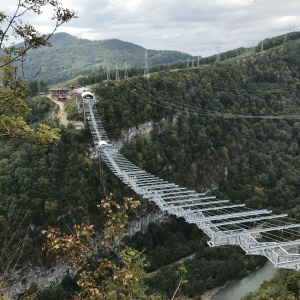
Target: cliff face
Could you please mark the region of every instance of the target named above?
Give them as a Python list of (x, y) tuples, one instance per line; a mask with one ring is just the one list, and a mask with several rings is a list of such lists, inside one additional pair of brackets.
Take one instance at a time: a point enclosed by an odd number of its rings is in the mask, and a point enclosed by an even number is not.
[[(36, 285), (39, 290), (51, 289), (60, 284), (61, 280), (68, 275), (72, 277), (76, 275), (76, 271), (71, 269), (66, 265), (60, 262), (56, 262), (51, 268), (46, 268), (29, 264), (25, 266), (21, 269), (11, 274), (9, 283), (10, 287), (4, 294), (12, 299), (18, 295), (26, 292), (31, 286)], [(122, 136), (119, 140), (111, 142), (118, 151), (127, 143), (134, 142), (134, 139), (140, 136), (149, 136), (154, 129), (154, 128), (161, 132), (163, 132), (168, 124), (175, 124), (179, 115), (175, 115), (171, 118), (162, 118), (159, 122), (149, 121), (134, 127), (122, 131)], [(127, 227), (128, 233), (130, 237), (139, 232), (146, 233), (150, 224), (153, 223), (160, 223), (168, 221), (168, 215), (156, 210), (150, 213), (149, 214), (145, 208), (140, 215), (129, 223)], [(94, 245), (96, 249), (101, 249), (101, 236), (94, 239)], [(97, 157), (96, 153), (92, 153), (90, 157)]]
[(135, 219), (129, 223), (127, 227), (129, 237), (130, 236), (131, 237), (138, 232), (145, 233), (146, 233), (150, 224), (153, 223), (159, 224), (167, 221), (169, 217), (168, 214), (164, 213), (160, 211), (155, 211), (157, 212), (152, 212), (146, 215), (140, 216)]
[(115, 149), (120, 150), (124, 145), (125, 144), (131, 142), (139, 135), (146, 136), (150, 134), (153, 131), (154, 127), (154, 123), (151, 119), (151, 121), (146, 122), (135, 127), (132, 127), (126, 130), (122, 130), (122, 134), (121, 138), (115, 141), (112, 141), (112, 143)]
[(121, 138), (112, 142), (113, 145), (115, 149), (119, 150), (127, 143), (133, 142), (136, 137), (141, 136), (149, 136), (156, 126), (156, 129), (157, 127), (159, 133), (163, 132), (168, 124), (170, 123), (172, 124), (176, 124), (178, 118), (178, 114), (176, 114), (170, 119), (163, 118), (160, 121), (155, 123), (153, 120), (143, 123), (125, 130), (122, 130)]
[[(19, 294), (26, 292), (32, 285), (36, 285), (40, 290), (51, 289), (60, 284), (63, 279), (68, 275), (72, 277), (76, 275), (76, 270), (73, 270), (63, 263), (58, 262), (50, 268), (46, 268), (30, 265), (24, 266), (24, 268), (13, 273), (9, 282), (10, 288), (3, 294), (13, 299), (15, 297)], [(159, 211), (150, 213), (140, 216), (130, 222), (127, 227), (129, 236), (133, 236), (135, 233), (140, 232), (144, 233), (148, 231), (149, 224), (153, 223), (157, 223), (166, 222), (169, 216)], [(102, 246), (101, 241), (101, 237), (99, 236), (94, 239), (94, 245), (96, 249), (100, 249)]]
[(68, 267), (68, 266), (61, 263), (57, 263), (48, 269), (31, 265), (27, 265), (22, 269), (17, 271), (11, 275), (11, 279), (9, 282), (10, 288), (3, 294), (13, 299), (16, 295), (21, 294), (27, 291), (32, 285), (36, 285), (40, 290), (46, 289), (50, 289), (58, 285), (62, 280), (62, 279), (68, 275), (72, 277), (75, 276), (76, 272)]

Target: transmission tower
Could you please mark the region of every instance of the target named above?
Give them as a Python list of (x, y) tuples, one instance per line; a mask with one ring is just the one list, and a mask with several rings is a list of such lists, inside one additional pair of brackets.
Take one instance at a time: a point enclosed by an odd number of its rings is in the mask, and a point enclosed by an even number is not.
[(109, 65), (107, 65), (107, 81), (110, 81), (111, 79), (110, 70)]
[(197, 61), (197, 67), (200, 67), (200, 56), (198, 56)]
[(116, 70), (115, 79), (116, 81), (120, 80), (119, 76), (119, 72), (117, 62), (116, 64)]
[(264, 41), (261, 42), (261, 47), (260, 52), (263, 52), (264, 50)]
[(127, 79), (128, 77), (128, 71), (126, 62), (125, 61), (125, 65), (124, 78)]
[(221, 61), (220, 52), (220, 47), (217, 47), (217, 51), (216, 62), (220, 62)]
[(145, 50), (145, 57), (144, 72), (144, 77), (148, 77), (148, 78), (150, 77), (149, 73), (148, 60), (147, 50)]

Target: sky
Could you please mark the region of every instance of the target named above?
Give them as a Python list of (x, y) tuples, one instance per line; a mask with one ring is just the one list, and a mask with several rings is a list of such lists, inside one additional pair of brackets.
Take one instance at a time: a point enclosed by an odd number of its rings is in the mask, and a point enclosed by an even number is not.
[[(250, 47), (258, 44), (261, 40), (300, 29), (300, 0), (190, 0), (184, 1), (180, 0), (60, 0), (63, 5), (77, 12), (78, 18), (73, 20), (59, 28), (58, 32), (66, 32), (76, 37), (93, 40), (118, 39), (139, 45), (147, 49), (162, 50), (174, 50), (204, 57), (240, 47)], [(49, 23), (50, 15), (46, 11), (42, 16), (27, 19), (40, 31), (48, 34), (51, 30)], [(17, 0), (11, 0), (10, 9), (14, 4)], [(0, 0), (3, 4), (7, 0)], [(10, 5), (6, 5), (8, 10)]]

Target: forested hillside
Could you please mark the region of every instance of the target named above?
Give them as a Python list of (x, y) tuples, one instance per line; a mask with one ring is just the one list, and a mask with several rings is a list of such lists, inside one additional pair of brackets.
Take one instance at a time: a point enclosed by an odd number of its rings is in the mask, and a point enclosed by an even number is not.
[(274, 277), (269, 281), (262, 284), (259, 291), (252, 293), (248, 293), (242, 297), (242, 300), (263, 300), (276, 299), (295, 300), (299, 299), (300, 293), (300, 285), (299, 287), (300, 279), (300, 272), (292, 272), (289, 270), (280, 269), (282, 270), (278, 270)]
[(124, 148), (124, 155), (146, 170), (182, 185), (203, 190), (219, 187), (219, 193), (236, 202), (244, 202), (251, 207), (271, 207), (277, 211), (291, 209), (297, 218), (297, 206), (300, 202), (298, 189), (299, 183), (299, 135), (300, 131), (299, 110), (300, 85), (299, 80), (299, 61), (300, 42), (296, 41), (255, 55), (229, 59), (223, 62), (192, 70), (170, 71), (151, 75), (150, 79), (136, 78), (127, 81), (111, 82), (98, 86), (95, 90), (99, 97), (99, 109), (105, 126), (111, 137), (119, 137), (121, 129), (137, 125), (150, 119), (157, 121), (178, 114), (178, 122), (163, 129), (155, 128), (151, 137), (140, 137), (133, 143)]
[[(145, 54), (145, 49), (143, 47), (127, 42), (114, 39), (99, 41), (93, 41), (84, 39), (80, 39), (65, 33), (56, 33), (50, 39), (52, 47), (45, 47), (34, 50), (28, 52), (24, 65), (26, 78), (29, 80), (36, 78), (45, 82), (49, 85), (56, 84), (70, 80), (78, 76), (83, 76), (89, 74), (99, 73), (108, 66), (113, 70), (118, 63), (118, 68), (123, 69), (126, 61), (128, 67), (133, 68), (144, 66)], [(164, 50), (160, 51), (152, 50), (148, 50), (149, 66), (172, 63), (192, 57), (191, 55), (176, 51), (170, 51)]]
[[(104, 82), (93, 87), (98, 99), (97, 105), (105, 128), (110, 138), (118, 139), (123, 129), (138, 126), (146, 121), (154, 120), (154, 129), (150, 136), (140, 136), (122, 148), (122, 152), (130, 160), (146, 170), (172, 182), (200, 191), (207, 191), (237, 203), (245, 203), (251, 208), (270, 208), (277, 212), (287, 211), (292, 218), (300, 219), (300, 161), (299, 157), (300, 125), (300, 41), (296, 39), (259, 53), (255, 51), (227, 59), (219, 63), (209, 63), (193, 69), (173, 69), (151, 74), (149, 79), (139, 76), (125, 80)], [(95, 217), (96, 205), (105, 194), (112, 192), (119, 196), (135, 195), (120, 183), (106, 168), (100, 184), (98, 165), (90, 156), (91, 137), (88, 128), (78, 132), (72, 126), (62, 129), (61, 141), (55, 145), (40, 147), (29, 145), (19, 140), (11, 140), (0, 145), (0, 247), (6, 245), (7, 253), (13, 253), (18, 246), (17, 240), (21, 236), (26, 238), (26, 253), (20, 262), (24, 262), (31, 257), (35, 262), (42, 263), (46, 259), (40, 251), (41, 239), (37, 239), (41, 229), (48, 225), (67, 227), (76, 222), (87, 221), (102, 223), (101, 218)], [(233, 247), (212, 249), (208, 248), (205, 237), (196, 227), (179, 220), (172, 220), (164, 226), (151, 226), (147, 235), (138, 234), (132, 239), (127, 239), (126, 243), (140, 250), (145, 249), (145, 253), (151, 264), (149, 271), (156, 271), (147, 279), (151, 290), (163, 292), (170, 296), (176, 287), (175, 267), (172, 263), (181, 258), (194, 254), (193, 258), (185, 263), (189, 282), (180, 291), (190, 297), (198, 296), (205, 290), (243, 276), (262, 262), (261, 258), (245, 257), (241, 250)], [(28, 100), (34, 114), (27, 117), (30, 122), (38, 123), (44, 118), (53, 124), (53, 105), (49, 100), (36, 98)], [(6, 244), (7, 232), (20, 231), (14, 243)], [(10, 260), (1, 260), (0, 270), (6, 270), (8, 262), (13, 264), (18, 257), (10, 257)], [(65, 299), (62, 292), (56, 299)], [(140, 211), (145, 212), (145, 205)]]
[[(151, 136), (139, 137), (133, 142), (124, 147), (123, 152), (125, 156), (146, 170), (178, 184), (202, 191), (213, 190), (218, 196), (231, 199), (234, 203), (244, 203), (251, 208), (270, 208), (276, 213), (287, 211), (291, 217), (300, 220), (300, 199), (299, 188), (300, 163), (299, 156), (300, 124), (299, 119), (300, 105), (300, 40), (295, 40), (286, 44), (273, 47), (266, 51), (237, 57), (191, 70), (181, 70), (152, 74), (149, 80), (141, 77), (119, 82), (110, 82), (98, 86), (95, 90), (99, 98), (98, 107), (110, 136), (119, 137), (121, 129), (137, 125), (151, 119), (157, 122)], [(193, 270), (187, 262), (188, 271), (195, 276), (188, 277), (191, 283), (183, 289), (185, 294), (191, 296), (202, 291), (200, 281), (194, 282), (200, 269), (207, 269), (203, 280), (203, 289), (224, 283), (226, 276), (222, 276), (220, 272), (212, 273), (203, 264)], [(167, 271), (161, 270), (158, 281), (153, 280), (149, 284), (162, 291), (171, 291), (175, 285), (168, 285), (166, 278), (171, 278), (175, 271), (171, 267)], [(140, 250), (143, 244), (150, 256), (152, 247), (149, 243), (149, 238), (145, 238), (144, 245), (138, 237)], [(176, 124), (160, 122), (175, 116), (179, 119)], [(158, 256), (161, 261), (164, 253), (173, 253), (161, 250)], [(180, 244), (180, 237), (176, 237), (172, 244)], [(221, 253), (210, 259), (218, 261)], [(190, 265), (196, 266), (197, 255)], [(198, 251), (202, 261), (205, 252)], [(283, 285), (290, 284), (282, 278)], [(157, 245), (169, 244), (165, 241)], [(292, 290), (288, 288), (285, 296)], [(239, 261), (236, 256), (235, 262)]]

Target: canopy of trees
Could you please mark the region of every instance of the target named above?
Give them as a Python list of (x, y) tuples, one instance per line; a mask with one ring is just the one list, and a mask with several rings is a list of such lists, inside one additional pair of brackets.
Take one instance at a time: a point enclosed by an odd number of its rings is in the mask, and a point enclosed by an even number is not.
[[(271, 208), (276, 212), (289, 211), (291, 217), (300, 218), (299, 176), (300, 172), (299, 148), (300, 130), (299, 114), (300, 80), (300, 41), (296, 39), (261, 53), (249, 54), (189, 70), (173, 70), (152, 74), (150, 78), (136, 77), (128, 80), (101, 83), (94, 88), (99, 100), (97, 104), (104, 126), (110, 137), (119, 138), (123, 130), (150, 120), (154, 120), (154, 129), (151, 135), (137, 138), (133, 143), (126, 145), (122, 151), (126, 157), (148, 171), (176, 183), (201, 191), (218, 188), (214, 193), (238, 203), (243, 203), (256, 208)], [(133, 193), (127, 189), (106, 170), (100, 186), (97, 165), (89, 156), (90, 135), (87, 128), (80, 132), (70, 127), (61, 129), (61, 142), (40, 148), (18, 139), (2, 142), (0, 150), (0, 224), (4, 237), (11, 228), (19, 230), (16, 224), (22, 224), (22, 228), (50, 225), (59, 225), (64, 229), (71, 223), (80, 221), (87, 216), (93, 216), (98, 198), (105, 192), (113, 191), (118, 196)], [(182, 286), (182, 292), (189, 296), (194, 296), (213, 286), (221, 284), (230, 279), (242, 276), (262, 262), (251, 258), (245, 259), (238, 248), (207, 249), (205, 237), (194, 227), (182, 228), (171, 223), (168, 229), (152, 227), (146, 237), (139, 235), (127, 243), (141, 251), (143, 247), (151, 265), (149, 271), (156, 271), (160, 268), (195, 252), (194, 260), (185, 262), (189, 283)], [(165, 291), (170, 296), (176, 287), (175, 265), (158, 270), (157, 277), (151, 276), (147, 282), (153, 291)], [(33, 108), (32, 114), (27, 114), (25, 122), (39, 122), (50, 113), (53, 108), (45, 98), (37, 106), (35, 101), (29, 101), (28, 106)], [(26, 242), (23, 249), (31, 249), (35, 244), (36, 232), (26, 231)], [(27, 259), (31, 254), (39, 258), (34, 251), (28, 251)], [(8, 251), (16, 249), (16, 244), (12, 244)], [(103, 220), (97, 220), (95, 226), (100, 226)], [(0, 243), (6, 241), (0, 238)]]

